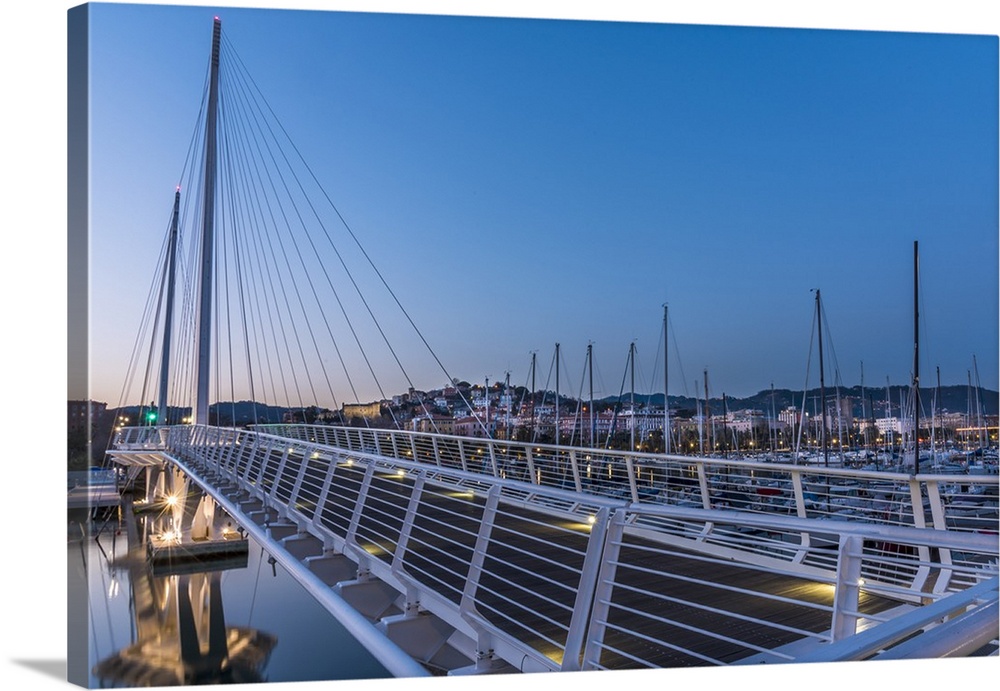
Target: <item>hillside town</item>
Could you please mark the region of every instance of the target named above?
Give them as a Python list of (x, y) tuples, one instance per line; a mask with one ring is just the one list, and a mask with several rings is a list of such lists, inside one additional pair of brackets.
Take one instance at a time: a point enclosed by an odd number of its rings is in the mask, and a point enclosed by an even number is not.
[[(255, 424), (316, 424), (404, 430), (476, 438), (631, 450), (640, 452), (700, 455), (750, 455), (820, 447), (825, 432), (828, 449), (890, 453), (912, 438), (914, 420), (904, 386), (863, 397), (857, 388), (825, 393), (825, 420), (819, 414), (819, 392), (764, 391), (748, 399), (671, 397), (669, 410), (664, 410), (662, 395), (625, 394), (596, 400), (581, 400), (547, 391), (536, 391), (502, 382), (475, 384), (455, 380), (451, 386), (425, 391), (412, 389), (387, 399), (365, 403), (347, 403), (335, 410), (314, 405), (297, 408), (271, 406), (247, 401), (214, 404), (210, 411), (212, 424), (244, 427)], [(919, 425), (920, 445), (965, 452), (997, 446), (998, 430), (995, 392), (968, 392), (962, 387), (946, 387), (939, 406), (933, 391), (925, 399)], [(152, 405), (112, 409), (102, 402), (70, 400), (68, 414), (70, 450), (85, 448), (88, 435), (91, 442), (91, 461), (98, 461), (113, 428), (142, 425), (190, 423), (190, 409), (169, 409), (164, 419)], [(672, 433), (665, 445), (663, 431), (667, 425)]]

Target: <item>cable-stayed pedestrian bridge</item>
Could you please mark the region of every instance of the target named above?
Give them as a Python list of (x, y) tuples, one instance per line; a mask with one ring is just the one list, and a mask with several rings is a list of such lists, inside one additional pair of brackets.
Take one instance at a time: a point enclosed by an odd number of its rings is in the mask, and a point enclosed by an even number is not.
[[(996, 497), (997, 477), (893, 476), (682, 457), (654, 460), (637, 454), (511, 444), (427, 434), (304, 426), (258, 431), (191, 426), (121, 429), (109, 455), (135, 478), (145, 469), (150, 487), (167, 487), (152, 502), (182, 488), (203, 493), (229, 514), (397, 676), (778, 663), (829, 660), (895, 659), (996, 654), (998, 593), (996, 516), (988, 517), (988, 498), (974, 522), (961, 508), (974, 496)], [(831, 511), (853, 484), (853, 498), (884, 496), (867, 515), (859, 502), (851, 515)], [(790, 497), (788, 509), (754, 504), (756, 497)], [(154, 479), (164, 469), (183, 479), (172, 488)], [(781, 487), (783, 475), (790, 492), (757, 494), (755, 487)], [(693, 499), (690, 507), (662, 501), (681, 492)], [(602, 473), (610, 482), (585, 486), (585, 478)]]
[[(352, 227), (319, 183), (225, 38), (216, 17), (204, 104), (204, 127), (195, 131), (187, 180), (175, 190), (168, 231), (126, 379), (142, 379), (140, 416), (165, 425), (118, 429), (107, 453), (128, 493), (146, 491), (137, 501), (163, 504), (165, 517), (178, 519), (159, 545), (185, 534), (214, 541), (217, 512), (230, 517), (290, 573), (396, 676), (674, 667), (997, 654), (997, 476), (902, 475), (494, 440), (488, 385), (476, 438), (403, 431), (394, 416), (389, 429), (280, 425), (245, 428), (211, 426), (209, 400), (264, 400), (289, 410), (319, 404), (343, 411), (340, 401), (388, 400), (387, 391), (413, 390), (433, 375), (462, 391)], [(558, 442), (560, 393), (557, 343), (553, 428)], [(171, 425), (179, 410), (191, 410), (194, 424)], [(532, 417), (547, 399), (537, 400), (532, 364)], [(671, 448), (669, 419), (662, 426), (665, 450)], [(662, 352), (668, 352), (665, 313)], [(598, 447), (593, 421), (588, 439)]]

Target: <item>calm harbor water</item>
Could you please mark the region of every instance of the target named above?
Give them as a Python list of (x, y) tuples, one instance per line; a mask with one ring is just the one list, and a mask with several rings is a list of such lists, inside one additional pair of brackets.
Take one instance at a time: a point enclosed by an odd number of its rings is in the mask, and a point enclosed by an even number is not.
[[(185, 578), (204, 587), (192, 591), (206, 594), (205, 602), (220, 594), (230, 651), (239, 647), (257, 652), (244, 654), (244, 668), (238, 675), (208, 675), (198, 683), (233, 683), (376, 679), (390, 677), (382, 665), (321, 606), (277, 563), (271, 564), (261, 546), (250, 539), (246, 564), (220, 571), (195, 573)], [(126, 530), (112, 521), (97, 537), (82, 538), (78, 517), (71, 516), (68, 537), (68, 566), (71, 578), (82, 585), (86, 575), (86, 596), (90, 604), (88, 620), (90, 687), (133, 687), (143, 677), (138, 668), (163, 667), (179, 657), (176, 647), (158, 642), (176, 640), (176, 623), (141, 613), (151, 611), (140, 587), (134, 591), (132, 582), (153, 584), (147, 591), (163, 613), (172, 609), (161, 605), (177, 591), (178, 576), (150, 576), (147, 566), (129, 566)], [(196, 596), (192, 600), (196, 609), (202, 604)], [(152, 677), (153, 685), (164, 685), (156, 681), (164, 677)]]

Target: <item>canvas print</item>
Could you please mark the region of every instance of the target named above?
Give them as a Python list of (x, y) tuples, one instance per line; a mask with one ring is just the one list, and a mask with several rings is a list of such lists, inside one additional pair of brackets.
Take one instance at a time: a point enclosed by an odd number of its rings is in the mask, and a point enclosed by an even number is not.
[(70, 371), (68, 413), (68, 678), (88, 688), (464, 677), (580, 672), (771, 666), (998, 656), (998, 44), (996, 36), (310, 10), (90, 3), (68, 11), (70, 229)]

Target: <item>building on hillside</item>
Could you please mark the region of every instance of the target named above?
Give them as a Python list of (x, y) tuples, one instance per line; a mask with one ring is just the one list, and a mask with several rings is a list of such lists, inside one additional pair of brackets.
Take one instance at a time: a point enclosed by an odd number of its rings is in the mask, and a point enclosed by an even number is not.
[(69, 434), (80, 433), (92, 433), (94, 424), (103, 416), (107, 409), (107, 404), (103, 402), (72, 400), (68, 402), (68, 430)]
[(366, 404), (349, 404), (345, 403), (343, 406), (343, 418), (348, 421), (354, 418), (375, 419), (382, 415), (382, 402), (374, 402)]

